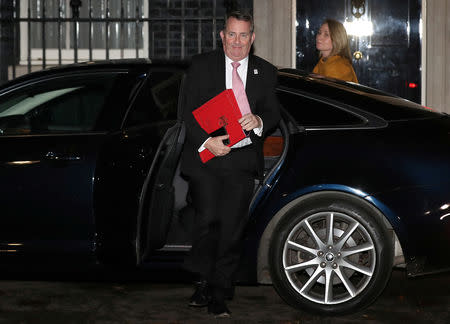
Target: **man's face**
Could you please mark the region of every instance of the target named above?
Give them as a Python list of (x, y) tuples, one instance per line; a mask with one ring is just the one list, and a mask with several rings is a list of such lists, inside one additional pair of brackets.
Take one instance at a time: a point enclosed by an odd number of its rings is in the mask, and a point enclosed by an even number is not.
[(224, 51), (229, 58), (234, 61), (239, 61), (243, 59), (248, 56), (251, 47), (255, 38), (255, 34), (250, 31), (250, 22), (238, 20), (232, 17), (227, 20), (226, 29), (220, 32), (220, 35), (222, 39)]

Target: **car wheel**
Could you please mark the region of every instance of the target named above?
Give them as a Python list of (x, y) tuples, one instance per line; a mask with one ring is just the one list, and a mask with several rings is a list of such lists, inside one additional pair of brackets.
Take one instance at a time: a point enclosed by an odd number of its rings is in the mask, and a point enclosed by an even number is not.
[(346, 195), (331, 193), (312, 198), (300, 203), (289, 210), (276, 226), (270, 243), (269, 258), (272, 281), (279, 295), (287, 302), (297, 308), (325, 315), (342, 314), (360, 310), (373, 302), (385, 287), (392, 271), (393, 251), (391, 240), (385, 225), (380, 222), (380, 213), (372, 206), (355, 198), (351, 198)]

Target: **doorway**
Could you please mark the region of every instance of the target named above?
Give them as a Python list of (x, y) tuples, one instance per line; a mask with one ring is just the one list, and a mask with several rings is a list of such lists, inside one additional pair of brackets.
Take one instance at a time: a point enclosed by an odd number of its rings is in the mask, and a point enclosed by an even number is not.
[(353, 65), (360, 83), (364, 85), (392, 93), (415, 102), (421, 103), (421, 37), (420, 33), (421, 13), (421, 0), (392, 1), (388, 0), (342, 0), (338, 1), (318, 0), (297, 0), (296, 49), (296, 68), (311, 72), (318, 60), (318, 55), (315, 45), (316, 34), (322, 22), (327, 18), (334, 19), (344, 23), (349, 37), (351, 52), (353, 56)]

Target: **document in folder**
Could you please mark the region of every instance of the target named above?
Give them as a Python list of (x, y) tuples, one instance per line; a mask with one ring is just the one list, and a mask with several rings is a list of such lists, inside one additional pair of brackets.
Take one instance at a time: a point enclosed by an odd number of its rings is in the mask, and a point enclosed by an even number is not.
[[(246, 137), (246, 135), (238, 121), (242, 116), (232, 89), (227, 89), (208, 101), (204, 104), (192, 112), (199, 125), (209, 134), (213, 137), (220, 135), (224, 135), (223, 128), (229, 136), (229, 141), (227, 146), (232, 146)], [(200, 152), (200, 158), (204, 164), (215, 156), (208, 150), (206, 149)]]

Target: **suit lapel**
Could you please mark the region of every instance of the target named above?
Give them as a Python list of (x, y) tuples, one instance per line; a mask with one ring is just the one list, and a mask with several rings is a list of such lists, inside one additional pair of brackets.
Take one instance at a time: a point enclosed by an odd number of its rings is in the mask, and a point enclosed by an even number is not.
[(258, 71), (255, 61), (252, 55), (250, 55), (249, 58), (247, 74), (246, 88), (246, 92), (250, 107), (252, 111), (252, 113), (256, 113), (255, 108), (257, 94), (259, 74), (255, 74), (255, 71)]
[(213, 73), (217, 77), (212, 78), (216, 81), (214, 81), (214, 88), (216, 89), (217, 93), (219, 93), (225, 90), (226, 86), (225, 81), (225, 57), (224, 53), (222, 49), (218, 49), (220, 50), (217, 50), (217, 60), (216, 64), (212, 64), (211, 68), (212, 67), (216, 67), (216, 71), (212, 70), (208, 73)]

